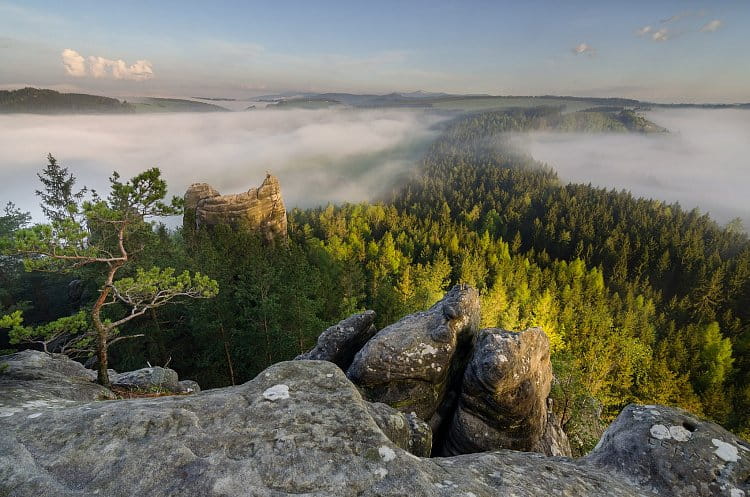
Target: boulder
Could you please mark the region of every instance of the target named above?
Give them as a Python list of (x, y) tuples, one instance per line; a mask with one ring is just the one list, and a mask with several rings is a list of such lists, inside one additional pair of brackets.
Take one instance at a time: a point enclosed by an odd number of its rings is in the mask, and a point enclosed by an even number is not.
[(33, 350), (27, 350), (0, 358), (0, 418), (9, 417), (27, 410), (45, 410), (83, 402), (114, 398), (110, 390), (95, 383), (96, 372), (86, 369), (83, 365), (60, 354), (50, 354)]
[(0, 418), (0, 494), (16, 497), (68, 497), (84, 495), (129, 496), (234, 496), (277, 497), (302, 494), (309, 497), (378, 496), (468, 497), (573, 495), (583, 497), (643, 497), (647, 494), (611, 472), (563, 459), (505, 450), (447, 458), (418, 458), (395, 444), (379, 426), (371, 411), (385, 412), (379, 407), (370, 407), (340, 369), (328, 361), (293, 361), (275, 364), (244, 385), (201, 392), (194, 395), (83, 403), (55, 409), (37, 409)]
[(240, 194), (221, 195), (212, 187), (205, 183), (192, 184), (185, 193), (185, 211), (183, 222), (185, 229), (193, 230), (201, 226), (229, 225), (239, 229), (246, 229), (260, 232), (266, 240), (286, 239), (287, 234), (287, 217), (278, 179), (268, 173), (260, 188), (253, 188)]
[(361, 389), (369, 400), (388, 404), (406, 413), (414, 412), (418, 417), (427, 421), (435, 431), (445, 415), (443, 408), (450, 410), (445, 396), (460, 378), (477, 332), (480, 318), (478, 293), (472, 287), (457, 285), (446, 294), (444, 298), (427, 311), (412, 314), (381, 330), (362, 347), (355, 357), (347, 372), (348, 377)]
[(607, 430), (594, 450), (581, 460), (581, 464), (595, 467), (638, 485), (646, 491), (665, 496), (681, 497), (716, 496), (741, 497), (750, 496), (750, 444), (713, 423), (698, 418), (680, 409), (651, 405), (628, 405)]
[(308, 352), (298, 356), (296, 360), (323, 360), (335, 363), (345, 371), (351, 364), (355, 355), (370, 338), (375, 335), (377, 331), (373, 324), (375, 319), (375, 311), (369, 310), (362, 313), (353, 315), (328, 328), (319, 336), (316, 346)]
[(111, 382), (113, 387), (125, 388), (131, 390), (150, 390), (157, 391), (182, 392), (183, 388), (180, 384), (177, 372), (169, 368), (155, 367), (150, 367), (118, 374)]
[(464, 374), (459, 401), (442, 451), (443, 455), (455, 455), (494, 450), (502, 448), (524, 451), (537, 450), (544, 435), (548, 423), (547, 400), (551, 387), (552, 375), (549, 341), (545, 333), (539, 328), (533, 328), (517, 333), (499, 329), (485, 329), (480, 332), (470, 360)]
[(189, 394), (193, 393), (197, 393), (201, 391), (201, 389), (198, 383), (192, 380), (182, 380), (178, 382), (179, 388), (179, 393)]

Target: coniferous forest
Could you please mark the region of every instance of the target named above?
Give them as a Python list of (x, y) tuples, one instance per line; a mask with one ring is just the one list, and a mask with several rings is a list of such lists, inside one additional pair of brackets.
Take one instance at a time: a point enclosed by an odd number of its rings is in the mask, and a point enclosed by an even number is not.
[[(216, 297), (188, 299), (175, 305), (155, 307), (118, 327), (117, 336), (144, 335), (116, 343), (110, 350), (110, 367), (121, 370), (165, 364), (208, 388), (245, 382), (269, 365), (309, 350), (322, 330), (358, 310), (375, 309), (379, 327), (434, 304), (453, 283), (466, 283), (480, 290), (483, 326), (516, 330), (541, 326), (550, 337), (554, 370), (553, 406), (578, 453), (591, 449), (606, 424), (629, 402), (677, 405), (721, 423), (748, 438), (750, 428), (750, 242), (737, 222), (722, 226), (696, 210), (583, 184), (565, 184), (552, 168), (508, 146), (505, 133), (545, 129), (634, 132), (661, 131), (630, 111), (566, 113), (552, 107), (476, 113), (450, 120), (408, 178), (379, 203), (336, 205), (289, 212), (288, 241), (271, 245), (253, 233), (222, 226), (190, 232), (141, 221), (131, 228), (132, 254), (118, 276), (135, 280), (154, 267), (174, 269), (174, 274), (202, 274), (219, 283)], [(28, 271), (41, 268), (21, 259), (12, 248), (30, 224), (30, 216), (9, 204), (0, 219), (0, 232), (5, 254), (0, 260), (0, 347), (10, 350), (30, 346), (34, 335), (51, 336), (60, 328), (73, 335), (92, 326), (87, 317), (105, 277), (89, 264), (65, 273)], [(45, 170), (40, 164), (40, 199), (52, 215), (64, 215), (86, 181), (51, 159)], [(104, 309), (105, 318), (113, 320), (126, 310), (115, 305)]]

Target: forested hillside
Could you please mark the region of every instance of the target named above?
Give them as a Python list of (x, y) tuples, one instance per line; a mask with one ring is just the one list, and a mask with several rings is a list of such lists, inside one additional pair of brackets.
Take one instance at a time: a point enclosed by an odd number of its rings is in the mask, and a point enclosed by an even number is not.
[[(375, 309), (379, 326), (435, 303), (452, 283), (465, 282), (480, 290), (483, 326), (516, 329), (540, 325), (550, 337), (555, 368), (554, 407), (578, 450), (589, 449), (598, 437), (597, 422), (608, 420), (628, 402), (676, 404), (746, 433), (750, 428), (750, 358), (750, 243), (737, 226), (723, 227), (696, 211), (586, 185), (562, 184), (552, 169), (506, 147), (503, 133), (545, 129), (585, 131), (660, 131), (649, 122), (619, 110), (562, 114), (558, 108), (540, 108), (475, 114), (455, 119), (430, 149), (408, 183), (383, 203), (344, 205), (289, 212), (289, 242), (267, 245), (254, 234), (221, 227), (189, 233), (173, 232), (161, 227), (137, 233), (141, 250), (123, 274), (134, 274), (138, 267), (164, 266), (200, 272), (218, 280), (220, 294), (214, 299), (160, 309), (126, 326), (124, 334), (144, 333), (143, 339), (121, 342), (111, 352), (117, 370), (169, 362), (184, 377), (197, 379), (205, 388), (244, 382), (272, 363), (290, 358), (309, 349), (325, 326), (364, 308)], [(6, 256), (0, 269), (6, 292), (0, 296), (1, 312), (24, 308), (30, 321), (55, 319), (38, 308), (45, 299), (64, 309), (70, 278), (54, 280), (20, 272), (18, 263)], [(94, 272), (80, 271), (76, 276), (84, 282), (80, 305), (90, 306), (100, 282)], [(10, 209), (0, 220), (1, 235), (10, 236), (29, 219)]]
[(112, 98), (87, 94), (63, 93), (52, 90), (26, 87), (18, 90), (0, 90), (0, 113), (22, 113), (45, 114), (80, 113), (130, 113), (135, 112), (135, 106)]

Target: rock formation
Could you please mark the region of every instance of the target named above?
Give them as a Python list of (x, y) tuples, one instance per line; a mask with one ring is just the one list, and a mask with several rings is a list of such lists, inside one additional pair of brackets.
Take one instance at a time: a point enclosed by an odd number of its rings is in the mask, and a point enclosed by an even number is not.
[(200, 387), (196, 382), (189, 380), (180, 381), (177, 372), (169, 368), (155, 367), (149, 367), (134, 371), (116, 374), (111, 379), (112, 386), (131, 390), (151, 390), (178, 393), (196, 393), (200, 391)]
[[(476, 290), (457, 286), (430, 310), (411, 315), (375, 334), (372, 310), (352, 316), (325, 331), (314, 350), (296, 360), (273, 365), (246, 384), (185, 395), (110, 401), (114, 393), (94, 383), (96, 373), (67, 358), (29, 350), (0, 358), (0, 494), (14, 497), (131, 496), (265, 496), (305, 495), (311, 497), (461, 496), (468, 497), (574, 495), (580, 497), (643, 497), (656, 494), (666, 497), (750, 497), (750, 445), (720, 427), (681, 410), (657, 406), (628, 406), (608, 429), (595, 449), (585, 458), (547, 457), (527, 450), (561, 454), (566, 441), (547, 403), (551, 377), (548, 340), (539, 328), (516, 333), (491, 328), (477, 332), (478, 310)], [(194, 382), (180, 382), (174, 370), (147, 367), (131, 373), (109, 372), (112, 383), (135, 389), (169, 386), (174, 391), (199, 390)], [(459, 456), (428, 458), (430, 454), (467, 453)], [(419, 419), (417, 408), (430, 422)]]
[(549, 341), (545, 333), (538, 327), (518, 333), (497, 329), (486, 329), (481, 331), (463, 378), (459, 402), (454, 415), (443, 452), (446, 456), (486, 451), (501, 448), (525, 451), (535, 451), (545, 431), (548, 419), (546, 406), (552, 380)]
[(599, 468), (633, 483), (650, 492), (666, 496), (716, 496), (743, 497), (750, 496), (750, 445), (717, 425), (700, 419), (681, 409), (650, 405), (641, 406), (628, 405), (604, 434), (596, 448), (581, 460), (581, 464)]
[[(574, 495), (580, 497), (644, 497), (656, 491), (667, 497), (727, 496), (736, 497), (748, 495), (749, 446), (719, 427), (678, 410), (652, 406), (630, 406), (620, 416), (591, 455), (578, 461), (507, 450), (443, 458), (419, 458), (409, 452), (421, 439), (405, 415), (385, 405), (368, 403), (337, 365), (322, 361), (294, 361), (276, 364), (243, 385), (205, 391), (196, 395), (100, 402), (87, 400), (91, 392), (81, 383), (79, 400), (57, 405), (24, 401), (0, 417), (0, 495), (19, 497), (68, 497), (84, 495), (129, 496), (234, 496), (277, 497), (302, 494), (313, 497), (376, 496), (472, 497)], [(6, 389), (15, 381), (48, 382), (47, 391), (68, 374), (80, 375), (80, 369), (65, 358), (40, 359), (31, 376), (36, 380), (22, 380), (18, 365), (35, 361), (18, 355), (0, 359)], [(0, 393), (2, 401), (14, 402), (4, 388)]]
[(310, 351), (297, 357), (298, 360), (323, 360), (335, 363), (344, 371), (351, 365), (355, 355), (377, 331), (373, 324), (375, 319), (375, 312), (370, 310), (351, 316), (328, 328), (318, 338), (316, 346)]
[(477, 291), (468, 287), (456, 286), (439, 302), (427, 311), (406, 316), (398, 322), (379, 331), (356, 355), (346, 375), (364, 391), (368, 399), (388, 404), (406, 413), (414, 412), (418, 417), (427, 421), (435, 431), (440, 425), (445, 415), (439, 408), (446, 405), (445, 398), (461, 375), (479, 325), (479, 299)]
[(183, 224), (184, 230), (193, 230), (201, 226), (229, 225), (239, 229), (259, 231), (266, 240), (286, 239), (287, 233), (287, 219), (278, 179), (268, 173), (265, 179), (259, 188), (238, 194), (222, 195), (207, 183), (197, 183), (190, 185), (184, 196), (185, 202)]
[[(433, 454), (458, 455), (504, 448), (568, 456), (571, 452), (567, 438), (547, 405), (552, 378), (548, 338), (541, 329), (533, 329), (519, 334), (491, 329), (479, 331), (479, 298), (475, 289), (458, 285), (428, 311), (409, 315), (373, 335), (373, 330), (363, 331), (374, 319), (374, 313), (355, 315), (326, 331), (320, 338), (316, 348), (298, 358), (329, 360), (339, 365), (370, 401), (385, 403), (407, 414), (413, 413), (428, 422), (433, 434)], [(320, 352), (335, 349), (336, 354)], [(361, 322), (366, 314), (368, 321)]]
[[(62, 355), (53, 355), (31, 350), (27, 350), (5, 357), (0, 357), (0, 422), (5, 418), (31, 407), (44, 408), (56, 408), (83, 402), (114, 398), (114, 394), (106, 388), (95, 383), (96, 372)], [(110, 378), (116, 373), (112, 370)]]

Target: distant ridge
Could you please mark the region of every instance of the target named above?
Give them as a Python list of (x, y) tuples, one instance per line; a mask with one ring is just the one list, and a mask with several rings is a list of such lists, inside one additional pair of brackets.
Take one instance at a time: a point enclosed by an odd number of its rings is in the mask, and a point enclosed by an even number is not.
[(189, 100), (168, 98), (142, 97), (130, 97), (122, 101), (115, 98), (95, 95), (74, 93), (63, 93), (49, 89), (27, 88), (15, 90), (0, 90), (0, 114), (22, 113), (33, 114), (120, 114), (170, 112), (225, 112), (230, 110), (217, 105)]
[(134, 105), (108, 97), (74, 93), (61, 93), (54, 90), (27, 87), (19, 90), (0, 90), (0, 113), (66, 114), (89, 114), (134, 113), (136, 110)]
[[(96, 95), (58, 92), (54, 90), (28, 87), (16, 90), (0, 90), (0, 114), (17, 113), (50, 114), (118, 114), (141, 113), (204, 112), (227, 112), (232, 110), (211, 102), (257, 102), (266, 102), (268, 108), (283, 109), (320, 109), (338, 106), (367, 109), (384, 108), (431, 108), (441, 111), (475, 111), (546, 106), (562, 107), (571, 112), (597, 107), (603, 107), (643, 111), (659, 108), (730, 109), (750, 109), (750, 103), (657, 103), (617, 97), (588, 97), (549, 95), (530, 96), (516, 95), (497, 95), (436, 93), (419, 90), (408, 92), (395, 92), (381, 95), (375, 94), (290, 92), (266, 95), (245, 99), (222, 97), (194, 97), (190, 99), (153, 97), (126, 97), (122, 100)], [(236, 110), (254, 109), (253, 104)]]

